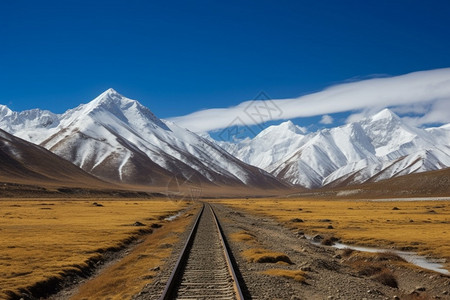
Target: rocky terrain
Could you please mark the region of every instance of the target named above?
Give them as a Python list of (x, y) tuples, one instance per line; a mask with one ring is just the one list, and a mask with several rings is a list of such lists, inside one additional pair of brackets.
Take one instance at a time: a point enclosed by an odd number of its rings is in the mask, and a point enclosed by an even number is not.
[[(363, 255), (361, 259), (358, 253), (335, 249), (328, 246), (314, 245), (300, 234), (292, 232), (274, 220), (234, 210), (219, 204), (215, 204), (216, 211), (222, 223), (242, 278), (244, 291), (248, 299), (450, 299), (450, 277), (437, 273), (416, 268), (410, 265), (399, 262), (397, 257), (389, 255), (371, 258)], [(166, 281), (177, 258), (181, 243), (175, 245), (172, 257), (168, 259), (153, 283), (148, 285), (135, 299), (158, 299)], [(253, 247), (263, 248), (283, 253), (290, 259), (291, 265), (283, 262), (273, 263), (267, 263), (249, 262), (243, 255), (244, 251)], [(300, 282), (293, 279), (262, 274), (269, 269), (298, 270), (304, 272), (305, 282)], [(229, 238), (233, 233), (245, 231), (255, 238), (252, 242), (236, 242)], [(376, 265), (386, 269), (382, 275), (376, 273), (372, 274), (369, 268), (360, 268), (366, 263), (371, 266)], [(186, 238), (184, 233), (180, 241)]]

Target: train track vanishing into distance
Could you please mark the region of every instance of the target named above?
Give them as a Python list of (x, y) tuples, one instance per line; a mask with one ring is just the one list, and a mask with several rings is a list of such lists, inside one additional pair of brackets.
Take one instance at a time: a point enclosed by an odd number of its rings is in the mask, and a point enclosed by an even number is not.
[(160, 300), (173, 299), (234, 299), (239, 300), (244, 299), (227, 247), (219, 222), (212, 208), (209, 204), (204, 204), (199, 213), (185, 245), (181, 253), (169, 279)]

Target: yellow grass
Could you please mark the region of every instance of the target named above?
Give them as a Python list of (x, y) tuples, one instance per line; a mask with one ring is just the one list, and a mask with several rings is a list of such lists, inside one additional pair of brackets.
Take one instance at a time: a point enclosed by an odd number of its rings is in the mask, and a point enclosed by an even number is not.
[(349, 251), (350, 253), (346, 255), (347, 254), (343, 254), (343, 255), (347, 261), (355, 261), (376, 262), (385, 262), (389, 263), (398, 262), (405, 262), (405, 260), (396, 254), (394, 253), (388, 252), (370, 253), (372, 252)]
[[(341, 238), (345, 243), (359, 245), (388, 248), (390, 247), (412, 249), (420, 254), (445, 259), (450, 263), (450, 203), (445, 201), (385, 202), (338, 200), (310, 199), (239, 199), (235, 200), (220, 200), (225, 204), (254, 213), (273, 217), (293, 230), (301, 230), (308, 234), (319, 233), (323, 235)], [(305, 222), (292, 222), (296, 218), (300, 218)], [(326, 229), (330, 224), (335, 229)]]
[(370, 253), (354, 251), (346, 255), (345, 262), (352, 267), (356, 271), (358, 275), (371, 277), (375, 280), (385, 285), (396, 288), (398, 287), (397, 279), (394, 273), (390, 270), (390, 266), (394, 264), (406, 264), (405, 260), (395, 254), (391, 253)]
[[(243, 230), (230, 234), (230, 238), (235, 242), (240, 242), (252, 247), (258, 244), (259, 248), (251, 248), (244, 250), (241, 254), (247, 261), (257, 263), (275, 263), (278, 265), (283, 265), (288, 266), (293, 264), (287, 255), (283, 253), (270, 250), (261, 247), (261, 245), (254, 235), (246, 231)], [(298, 270), (276, 269), (268, 269), (262, 272), (264, 274), (292, 279), (302, 283), (306, 282), (305, 276), (305, 272)]]
[[(103, 199), (99, 200), (79, 200), (71, 199), (70, 201), (50, 199), (32, 200), (0, 200), (0, 298), (4, 298), (7, 290), (16, 291), (20, 288), (28, 287), (36, 283), (58, 275), (63, 270), (76, 270), (84, 266), (86, 261), (91, 258), (100, 256), (102, 252), (112, 247), (119, 247), (130, 237), (137, 236), (137, 232), (142, 229), (147, 229), (154, 223), (163, 223), (159, 219), (186, 207), (187, 203), (168, 201), (164, 199), (152, 200), (133, 199), (108, 201)], [(146, 225), (141, 227), (131, 226), (136, 222), (140, 222)], [(92, 202), (96, 202), (104, 206), (94, 206)]]
[(231, 240), (235, 242), (244, 242), (253, 243), (257, 240), (255, 240), (255, 236), (245, 231), (241, 231), (230, 234), (230, 236)]
[(261, 273), (273, 276), (284, 277), (284, 278), (293, 279), (298, 282), (304, 283), (306, 280), (305, 276), (306, 276), (305, 272), (300, 270), (296, 270), (276, 269), (269, 269), (264, 271)]
[(178, 241), (177, 233), (183, 232), (191, 220), (192, 214), (187, 214), (165, 225), (154, 233), (147, 236), (145, 240), (140, 244), (127, 256), (102, 272), (99, 276), (89, 281), (80, 288), (77, 294), (70, 298), (74, 300), (103, 299), (131, 299), (131, 297), (141, 291), (144, 286), (150, 282), (157, 272), (156, 268), (161, 267), (163, 260), (171, 254), (173, 244)]
[(243, 257), (247, 259), (249, 262), (266, 263), (285, 263), (292, 264), (291, 260), (289, 258), (286, 254), (265, 249), (261, 248), (251, 248), (242, 252)]

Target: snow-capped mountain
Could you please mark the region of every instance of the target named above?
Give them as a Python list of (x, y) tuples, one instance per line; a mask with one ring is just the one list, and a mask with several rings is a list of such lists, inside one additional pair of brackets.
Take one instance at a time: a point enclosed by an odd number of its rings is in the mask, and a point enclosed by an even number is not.
[(295, 130), (294, 125), (289, 121), (277, 126), (271, 126), (251, 140), (245, 140), (233, 146), (226, 145), (226, 149), (232, 154), (246, 162), (265, 169), (281, 179), (310, 188), (344, 185), (375, 181), (413, 173), (441, 169), (450, 166), (450, 126), (446, 125), (438, 128), (422, 129), (409, 126), (400, 118), (387, 108), (378, 113), (361, 121), (330, 129), (326, 129), (305, 135), (303, 132)]
[(83, 104), (62, 114), (37, 109), (20, 112), (14, 112), (0, 104), (0, 128), (28, 141), (35, 143), (72, 162), (86, 171), (101, 178), (117, 182), (140, 184), (165, 185), (176, 175), (218, 185), (230, 185), (237, 184), (264, 187), (283, 187), (282, 181), (311, 188), (372, 182), (408, 174), (445, 168), (450, 166), (450, 124), (435, 128), (422, 129), (409, 126), (390, 110), (385, 109), (372, 116), (357, 122), (308, 134), (290, 121), (266, 129), (252, 139), (246, 139), (238, 143), (218, 142), (206, 136), (200, 136), (170, 122), (158, 119), (148, 108), (109, 89), (87, 104)]
[(230, 185), (237, 184), (264, 187), (279, 187), (283, 184), (272, 175), (256, 167), (248, 165), (237, 159), (212, 142), (172, 123), (158, 119), (150, 110), (134, 100), (128, 99), (112, 89), (109, 89), (87, 104), (83, 104), (60, 115), (46, 111), (36, 110), (13, 112), (4, 106), (0, 106), (0, 128), (24, 139), (40, 145), (80, 167), (86, 171), (99, 177), (117, 182), (159, 185), (165, 185), (174, 175), (186, 178), (194, 178), (198, 181), (222, 185)]
[(1, 163), (0, 174), (0, 181), (5, 182), (33, 184), (48, 184), (66, 186), (74, 186), (103, 187), (108, 186), (106, 182), (101, 181), (97, 178), (87, 173), (76, 166), (49, 151), (44, 148), (11, 135), (0, 129), (0, 159)]
[(252, 139), (248, 138), (236, 143), (221, 141), (216, 141), (220, 146), (240, 159), (247, 163), (264, 169), (270, 172), (273, 165), (295, 151), (301, 146), (301, 142), (305, 135), (304, 130), (298, 126), (294, 125), (290, 120), (277, 126), (271, 126), (261, 132)]

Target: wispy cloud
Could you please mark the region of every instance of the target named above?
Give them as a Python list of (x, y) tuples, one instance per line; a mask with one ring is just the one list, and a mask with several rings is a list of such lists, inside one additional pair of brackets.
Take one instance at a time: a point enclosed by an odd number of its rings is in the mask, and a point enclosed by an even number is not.
[(442, 123), (446, 123), (450, 122), (450, 99), (442, 100), (444, 99), (440, 100), (434, 101), (430, 109), (426, 113), (421, 116), (417, 117), (405, 117), (404, 119), (410, 123), (411, 125), (418, 126), (425, 124)]
[(319, 122), (319, 123), (329, 125), (327, 124), (332, 124), (334, 121), (333, 117), (329, 115), (323, 115), (320, 121)]
[(258, 124), (269, 120), (277, 120), (324, 115), (341, 112), (355, 112), (349, 119), (354, 120), (370, 112), (379, 110), (385, 107), (391, 107), (400, 111), (418, 112), (422, 115), (408, 120), (416, 125), (450, 122), (450, 68), (416, 72), (388, 78), (376, 78), (332, 86), (322, 91), (297, 98), (260, 101), (247, 101), (233, 107), (209, 109), (195, 112), (191, 114), (169, 119), (188, 129), (199, 132), (214, 130), (225, 128), (237, 121), (248, 126)]

